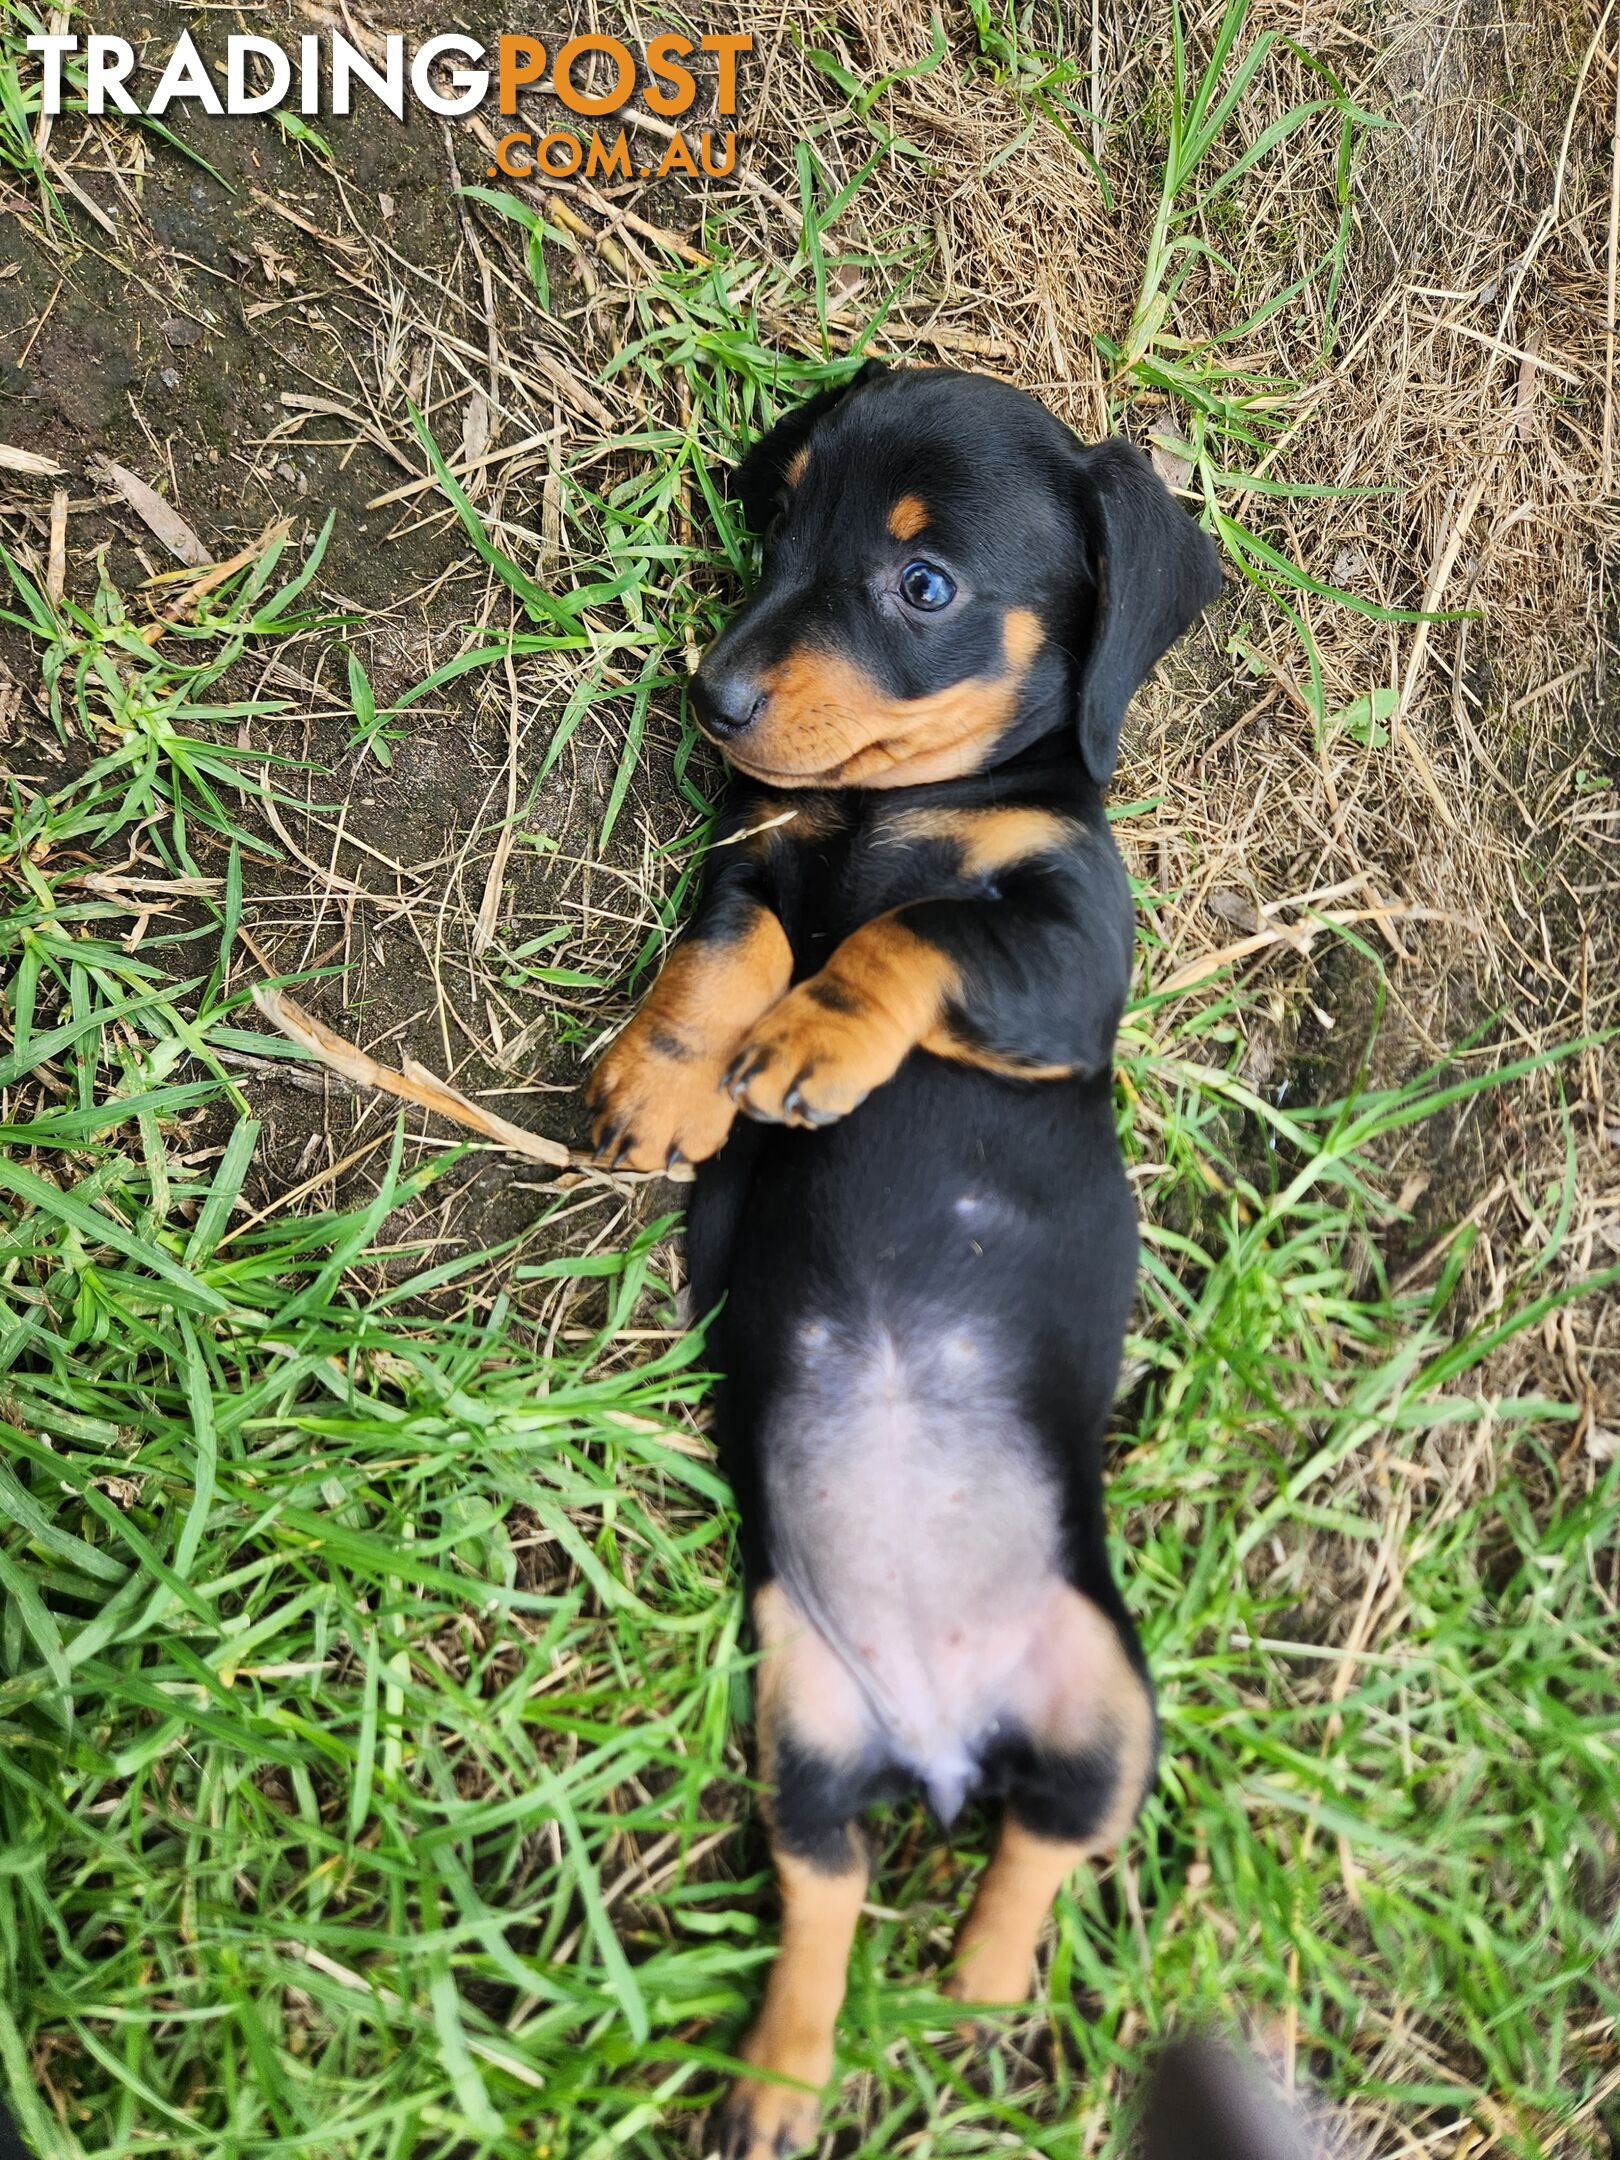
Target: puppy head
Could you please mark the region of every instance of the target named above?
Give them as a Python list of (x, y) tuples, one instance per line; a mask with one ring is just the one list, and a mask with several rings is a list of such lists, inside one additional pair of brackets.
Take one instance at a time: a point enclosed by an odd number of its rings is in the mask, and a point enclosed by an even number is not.
[(733, 491), (752, 527), (767, 534), (765, 574), (749, 605), (706, 655), (694, 683), (698, 722), (740, 770), (776, 786), (905, 786), (947, 779), (995, 764), (1055, 728), (1076, 728), (1085, 763), (1099, 787), (1112, 776), (1126, 704), (1153, 664), (1220, 589), (1215, 550), (1135, 451), (1115, 440), (1086, 450), (1034, 397), (988, 378), (944, 370), (887, 371), (869, 363), (846, 389), (825, 391), (788, 416), (752, 450), (733, 476)]

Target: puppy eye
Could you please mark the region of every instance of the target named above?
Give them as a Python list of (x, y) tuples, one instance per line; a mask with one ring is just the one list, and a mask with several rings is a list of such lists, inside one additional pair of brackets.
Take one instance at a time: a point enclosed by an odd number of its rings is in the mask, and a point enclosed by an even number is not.
[(947, 606), (955, 596), (956, 586), (947, 573), (931, 563), (916, 559), (905, 566), (900, 574), (899, 591), (909, 606), (920, 611), (936, 611)]

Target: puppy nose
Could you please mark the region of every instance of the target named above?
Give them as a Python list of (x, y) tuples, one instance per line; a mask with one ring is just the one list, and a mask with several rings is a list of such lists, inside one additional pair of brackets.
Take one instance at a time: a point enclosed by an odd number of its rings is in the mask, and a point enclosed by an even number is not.
[(757, 720), (766, 702), (766, 693), (755, 678), (740, 670), (725, 668), (714, 670), (705, 667), (700, 669), (692, 684), (700, 721), (711, 734), (724, 738), (740, 734)]

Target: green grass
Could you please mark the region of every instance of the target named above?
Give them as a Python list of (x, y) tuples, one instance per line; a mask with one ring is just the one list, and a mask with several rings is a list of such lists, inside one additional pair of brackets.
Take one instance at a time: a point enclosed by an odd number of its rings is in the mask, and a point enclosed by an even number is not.
[[(421, 1266), (398, 1228), (429, 1173), (391, 1169), (365, 1211), (232, 1223), (258, 1129), (244, 1119), (203, 1164), (173, 1162), (164, 1143), (217, 1088), (184, 1059), (237, 1036), (206, 994), (103, 977), (92, 904), (71, 902), (40, 843), (120, 828), (95, 770), (26, 827), (29, 893), (0, 927), (15, 961), (44, 946), (40, 1030), (8, 1059), (6, 1077), (49, 1054), (62, 1093), (5, 1134), (1, 1680), (0, 2050), (42, 2153), (656, 2153), (710, 2090), (767, 1954), (732, 1736), (746, 1697), (724, 1491), (674, 1420), (702, 1389), (696, 1344), (632, 1367), (610, 1354), (613, 1331), (655, 1286), (655, 1232), (607, 1270), (600, 1343), (548, 1359), (522, 1326), (525, 1263), (469, 1304), (456, 1287), (481, 1256)], [(923, 1979), (962, 1894), (901, 1814), (887, 1828), (882, 1919), (862, 1936), (846, 2028), (846, 2067), (871, 2074), (869, 2152), (890, 2124), (927, 2122), (914, 2151), (1069, 2150), (1066, 2120), (1149, 2031), (1195, 2011), (1299, 2009), (1302, 2036), (1330, 2087), (1360, 2088), (1391, 2002), (1465, 2044), (1476, 2069), (1391, 2093), (1403, 2106), (1515, 2095), (1511, 2149), (1531, 2152), (1583, 2074), (1579, 2030), (1616, 2006), (1599, 1970), (1616, 1639), (1597, 1570), (1620, 1532), (1618, 1477), (1563, 1501), (1555, 1458), (1568, 1407), (1477, 1392), (1481, 1359), (1567, 1292), (1455, 1340), (1447, 1311), (1457, 1267), (1405, 1299), (1386, 1291), (1369, 1235), (1376, 1141), (1452, 1094), (1438, 1074), (1339, 1112), (1265, 1113), (1234, 1077), (1219, 1002), (1154, 1050), (1147, 988), (1122, 1066), (1159, 1121), (1141, 1380), (1112, 1500), (1123, 1567), (1164, 1694), (1167, 1771), (1129, 1860), (1133, 1899), (1106, 1879), (1063, 1903), (1049, 2014), (1063, 2044), (1050, 2088), (982, 2095)], [(1375, 1643), (1334, 1698), (1312, 1558), (1382, 1537), (1400, 1515), (1401, 1633)], [(1490, 1420), (1510, 1476), (1455, 1496), (1438, 1448)], [(1279, 1149), (1266, 1183), (1241, 1166), (1261, 1134)], [(66, 2122), (32, 2096), (31, 2060), (46, 2071)], [(215, 925), (180, 977), (206, 975)]]
[[(749, 1697), (726, 1496), (690, 1422), (704, 1385), (697, 1338), (646, 1359), (618, 1331), (665, 1317), (663, 1218), (615, 1254), (546, 1258), (545, 1225), (501, 1253), (447, 1252), (420, 1227), (453, 1158), (409, 1168), (397, 1134), (375, 1201), (351, 1210), (243, 1209), (260, 1134), (226, 1053), (279, 1054), (247, 1021), (233, 949), (274, 766), (236, 753), (239, 659), (340, 628), (318, 612), (314, 559), (267, 555), (152, 647), (106, 580), (93, 607), (53, 609), (17, 558), (8, 624), (32, 640), (69, 760), (54, 790), (14, 788), (0, 840), (0, 949), (10, 1041), (0, 1065), (0, 1931), (0, 2072), (41, 2155), (598, 2160), (679, 2150), (756, 1998), (772, 1925), (741, 1742)], [(1285, 1112), (1244, 1082), (1239, 994), (1164, 992), (1163, 896), (1143, 895), (1142, 971), (1121, 1047), (1120, 1121), (1147, 1215), (1143, 1286), (1111, 1492), (1116, 1556), (1162, 1690), (1166, 1769), (1124, 1860), (1062, 1899), (1047, 1992), (1048, 2066), (961, 2049), (933, 1987), (972, 1879), (904, 1809), (882, 1821), (875, 1907), (855, 1954), (832, 2120), (852, 2156), (1120, 2149), (1143, 2038), (1192, 2017), (1296, 2019), (1304, 2069), (1327, 2090), (1441, 2140), (1469, 2120), (1504, 2154), (1593, 2152), (1620, 1988), (1614, 1868), (1620, 1465), (1586, 1480), (1566, 1460), (1575, 1407), (1527, 1392), (1516, 1353), (1576, 1294), (1557, 1268), (1571, 1182), (1527, 1195), (1544, 1234), (1513, 1255), (1483, 1317), (1459, 1305), (1471, 1231), (1403, 1287), (1386, 1163), (1392, 1138), (1577, 1047), (1489, 1075), (1468, 1059)], [(732, 262), (644, 287), (622, 365), (686, 384), (691, 425), (647, 421), (632, 477), (566, 476), (570, 591), (540, 588), (458, 501), (470, 541), (511, 594), (522, 628), (480, 636), (386, 710), (350, 675), (359, 739), (403, 760), (414, 699), (511, 651), (580, 654), (542, 766), (558, 758), (614, 665), (637, 685), (604, 831), (621, 816), (651, 698), (672, 696), (747, 557), (714, 492), (713, 463), (776, 407), (857, 363), (778, 351), (727, 286), (760, 266)], [(1150, 384), (1195, 175), (1171, 185), (1118, 398)], [(1199, 476), (1235, 560), (1226, 463), (1262, 394), (1200, 373)], [(126, 952), (127, 912), (83, 882), (85, 864), (118, 865), (136, 834), (186, 910)], [(1064, 65), (980, 9), (985, 56), (1080, 126)], [(826, 306), (817, 240), (840, 196), (807, 149), (804, 247), (763, 289)], [(597, 1284), (595, 1338), (547, 1348), (535, 1299), (567, 1271)], [(1300, 576), (1266, 533), (1247, 607), (1289, 606)], [(693, 815), (707, 804), (688, 734), (672, 776)], [(901, 243), (864, 265), (903, 281), (916, 259)], [(510, 962), (543, 977), (558, 955), (542, 940)], [(683, 500), (716, 542), (678, 537)], [(1348, 1659), (1345, 1600), (1367, 1603)]]

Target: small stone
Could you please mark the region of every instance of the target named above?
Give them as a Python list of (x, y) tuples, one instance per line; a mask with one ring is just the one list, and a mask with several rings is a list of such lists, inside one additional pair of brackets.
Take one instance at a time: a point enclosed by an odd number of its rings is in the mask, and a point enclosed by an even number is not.
[(1260, 918), (1251, 900), (1244, 895), (1229, 889), (1219, 888), (1209, 894), (1207, 904), (1211, 912), (1236, 928), (1248, 934), (1256, 932), (1260, 925)]

